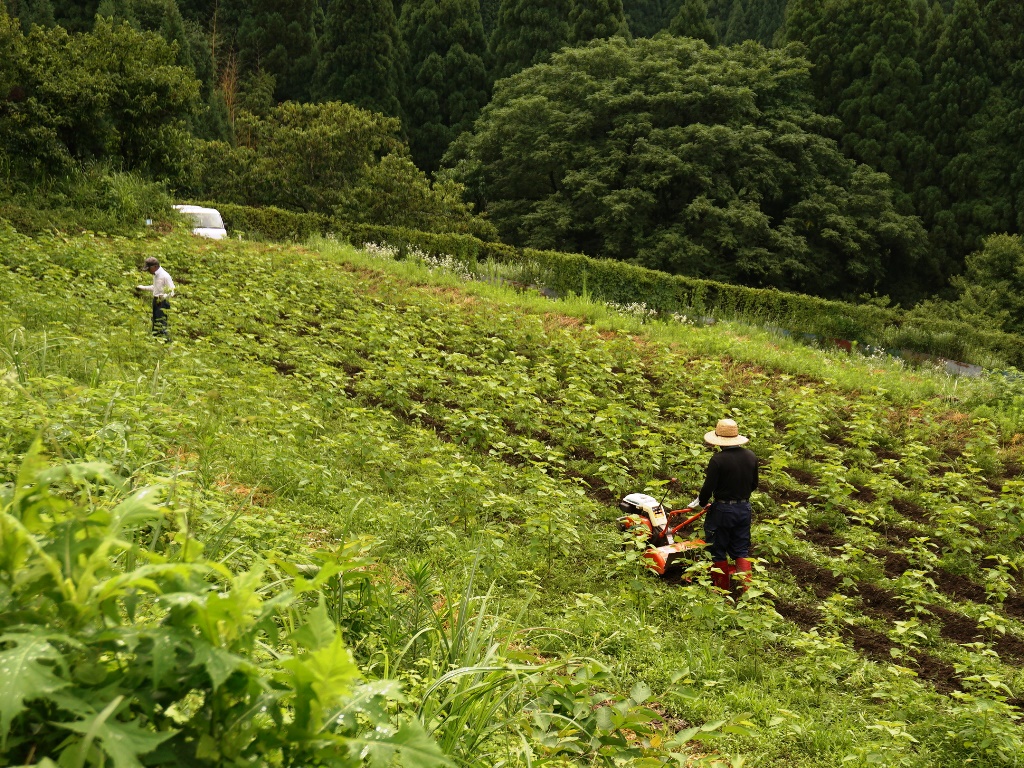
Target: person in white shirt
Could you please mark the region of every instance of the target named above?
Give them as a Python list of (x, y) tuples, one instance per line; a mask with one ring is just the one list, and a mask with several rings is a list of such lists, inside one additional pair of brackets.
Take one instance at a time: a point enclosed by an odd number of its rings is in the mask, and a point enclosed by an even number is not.
[(174, 296), (175, 288), (172, 278), (166, 270), (161, 267), (157, 258), (150, 256), (145, 259), (143, 269), (153, 275), (153, 284), (149, 286), (137, 285), (138, 291), (152, 292), (152, 334), (156, 337), (169, 341), (167, 311), (170, 307), (170, 298)]

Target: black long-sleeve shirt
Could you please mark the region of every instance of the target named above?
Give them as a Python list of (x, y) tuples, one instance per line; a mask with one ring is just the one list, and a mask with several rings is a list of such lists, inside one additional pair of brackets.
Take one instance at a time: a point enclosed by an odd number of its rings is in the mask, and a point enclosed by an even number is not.
[(717, 453), (709, 460), (705, 481), (699, 494), (699, 504), (704, 507), (713, 497), (717, 500), (746, 500), (758, 486), (757, 456), (748, 449), (735, 446), (724, 448)]

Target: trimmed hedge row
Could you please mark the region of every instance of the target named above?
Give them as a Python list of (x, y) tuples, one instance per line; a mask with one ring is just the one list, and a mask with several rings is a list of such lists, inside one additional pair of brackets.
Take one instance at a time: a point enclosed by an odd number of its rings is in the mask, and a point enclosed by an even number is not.
[(547, 287), (560, 295), (585, 295), (620, 304), (640, 302), (655, 310), (746, 320), (827, 338), (846, 339), (864, 345), (907, 350), (982, 365), (1024, 365), (1024, 339), (1016, 335), (978, 328), (961, 322), (914, 319), (901, 310), (868, 305), (859, 305), (770, 289), (758, 289), (664, 273), (622, 262), (561, 252), (520, 249), (501, 243), (484, 241), (470, 235), (429, 233), (395, 227), (359, 224), (328, 216), (224, 204), (204, 203), (219, 208), (230, 231), (273, 240), (303, 240), (314, 234), (332, 233), (357, 245), (373, 242), (397, 248), (402, 256), (412, 247), (433, 255), (449, 254), (470, 265), (487, 259), (545, 273)]

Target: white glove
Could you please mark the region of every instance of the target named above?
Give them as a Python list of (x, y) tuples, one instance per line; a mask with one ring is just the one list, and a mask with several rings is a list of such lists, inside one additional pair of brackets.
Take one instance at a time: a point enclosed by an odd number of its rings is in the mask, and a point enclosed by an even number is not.
[(694, 508), (698, 508), (699, 504), (699, 497), (697, 497), (689, 504), (689, 508), (694, 509)]

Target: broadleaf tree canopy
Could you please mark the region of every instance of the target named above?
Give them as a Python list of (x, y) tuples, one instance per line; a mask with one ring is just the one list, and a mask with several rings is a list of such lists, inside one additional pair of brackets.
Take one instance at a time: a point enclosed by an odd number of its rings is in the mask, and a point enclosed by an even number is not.
[(912, 272), (926, 238), (918, 220), (895, 211), (889, 177), (847, 159), (829, 136), (836, 123), (812, 111), (807, 62), (787, 50), (769, 50), (756, 43), (713, 49), (696, 39), (663, 36), (631, 42), (613, 38), (556, 54), (549, 64), (536, 65), (498, 84), (491, 104), (483, 111), (472, 135), (463, 136), (446, 157), (506, 238), (519, 245), (577, 251), (634, 262), (676, 273), (841, 297), (877, 290), (899, 298), (901, 285), (888, 285), (886, 279)]

